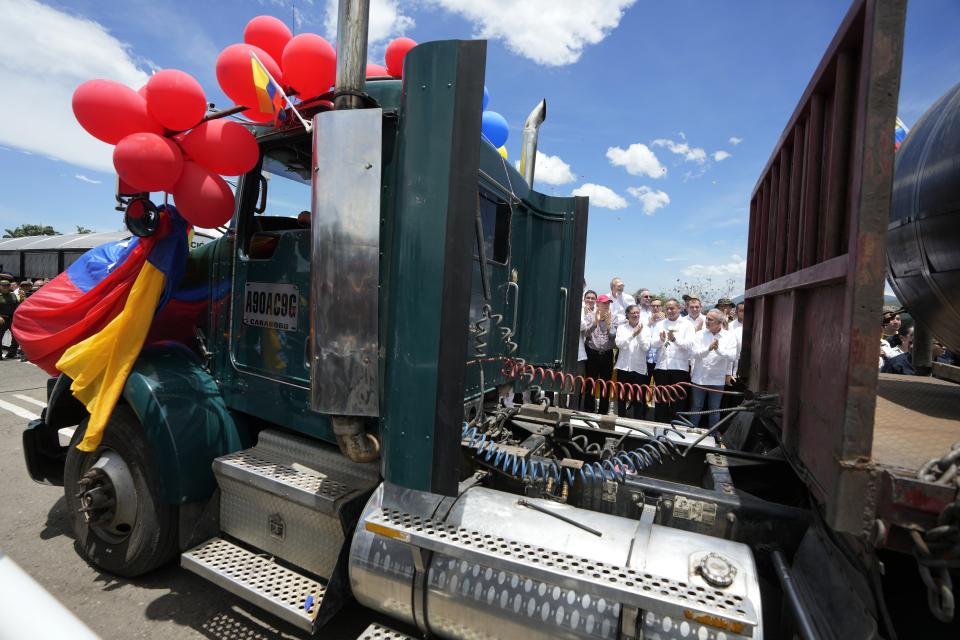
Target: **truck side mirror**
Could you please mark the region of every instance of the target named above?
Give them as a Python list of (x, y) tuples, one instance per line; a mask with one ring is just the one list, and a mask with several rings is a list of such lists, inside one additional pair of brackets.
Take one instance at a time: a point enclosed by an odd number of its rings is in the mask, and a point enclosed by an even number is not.
[(139, 237), (148, 237), (152, 235), (156, 232), (159, 220), (159, 212), (156, 206), (148, 198), (142, 197), (137, 197), (130, 200), (126, 208), (124, 218), (125, 225), (130, 232)]

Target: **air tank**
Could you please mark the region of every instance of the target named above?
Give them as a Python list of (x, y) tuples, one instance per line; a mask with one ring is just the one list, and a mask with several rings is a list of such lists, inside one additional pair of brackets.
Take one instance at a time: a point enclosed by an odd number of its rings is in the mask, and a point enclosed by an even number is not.
[(911, 315), (949, 348), (960, 352), (960, 84), (957, 84), (934, 104), (915, 125), (896, 153), (892, 203), (887, 238), (887, 259), (890, 284)]

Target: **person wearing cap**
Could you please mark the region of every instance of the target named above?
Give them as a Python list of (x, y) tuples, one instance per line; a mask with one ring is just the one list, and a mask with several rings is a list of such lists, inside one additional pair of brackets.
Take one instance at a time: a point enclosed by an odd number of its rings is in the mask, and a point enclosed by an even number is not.
[(20, 302), (23, 302), (32, 292), (33, 283), (29, 280), (20, 281), (18, 295)]
[[(587, 376), (595, 380), (599, 379), (610, 380), (613, 368), (613, 357), (614, 337), (616, 329), (611, 311), (611, 298), (603, 293), (597, 299), (597, 311), (592, 322), (585, 332), (585, 348), (587, 355), (586, 371)], [(609, 400), (605, 397), (600, 399), (598, 411), (602, 414), (606, 414), (609, 408)]]
[[(693, 323), (680, 316), (680, 304), (674, 297), (666, 301), (666, 318), (655, 325), (652, 331), (654, 344), (659, 346), (658, 360), (654, 373), (655, 383), (666, 385), (690, 381), (689, 367), (692, 356), (691, 349), (694, 337)], [(686, 410), (688, 402), (685, 396), (672, 403), (657, 403), (655, 413), (657, 420), (668, 423), (675, 418), (677, 412)]]
[(715, 308), (719, 309), (724, 314), (724, 319), (725, 327), (734, 319), (734, 305), (731, 299), (726, 297), (718, 298), (718, 300)]
[(624, 283), (621, 278), (616, 277), (612, 279), (610, 284), (611, 292), (609, 296), (611, 303), (611, 313), (613, 314), (615, 326), (620, 326), (626, 322), (626, 308), (630, 305), (637, 304), (633, 296), (624, 292)]
[[(714, 413), (707, 414), (707, 425), (712, 428), (719, 419), (718, 411), (721, 402), (724, 383), (736, 354), (736, 340), (723, 328), (724, 312), (715, 308), (707, 313), (705, 319), (706, 328), (696, 333), (692, 348), (694, 363), (691, 374), (691, 381), (699, 387), (691, 387), (691, 412), (703, 411), (705, 406)], [(701, 415), (692, 415), (688, 418), (696, 427), (700, 424)]]
[(882, 340), (886, 342), (889, 347), (895, 348), (900, 346), (900, 341), (899, 332), (902, 326), (902, 321), (899, 314), (885, 311), (882, 316)]
[(3, 350), (2, 342), (6, 333), (10, 330), (11, 342), (7, 349), (6, 356), (9, 360), (15, 358), (19, 349), (19, 345), (12, 332), (13, 315), (20, 302), (19, 297), (11, 291), (11, 281), (5, 278), (0, 280), (0, 360), (3, 356), (2, 352)]

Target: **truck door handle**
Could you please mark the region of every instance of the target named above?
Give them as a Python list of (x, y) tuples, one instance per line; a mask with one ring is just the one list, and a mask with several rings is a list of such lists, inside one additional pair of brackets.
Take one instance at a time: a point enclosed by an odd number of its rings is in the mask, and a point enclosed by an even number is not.
[(517, 322), (519, 302), (519, 285), (515, 282), (511, 281), (507, 283), (507, 289), (505, 293), (505, 304), (512, 288), (514, 292), (513, 317), (512, 322), (511, 331), (515, 334), (517, 326)]

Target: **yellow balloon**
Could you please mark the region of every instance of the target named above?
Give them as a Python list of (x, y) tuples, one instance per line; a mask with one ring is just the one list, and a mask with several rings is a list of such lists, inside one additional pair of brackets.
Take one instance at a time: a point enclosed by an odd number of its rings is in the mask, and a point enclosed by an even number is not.
[(505, 146), (501, 146), (498, 150), (501, 156), (505, 159), (509, 159), (507, 150)]

